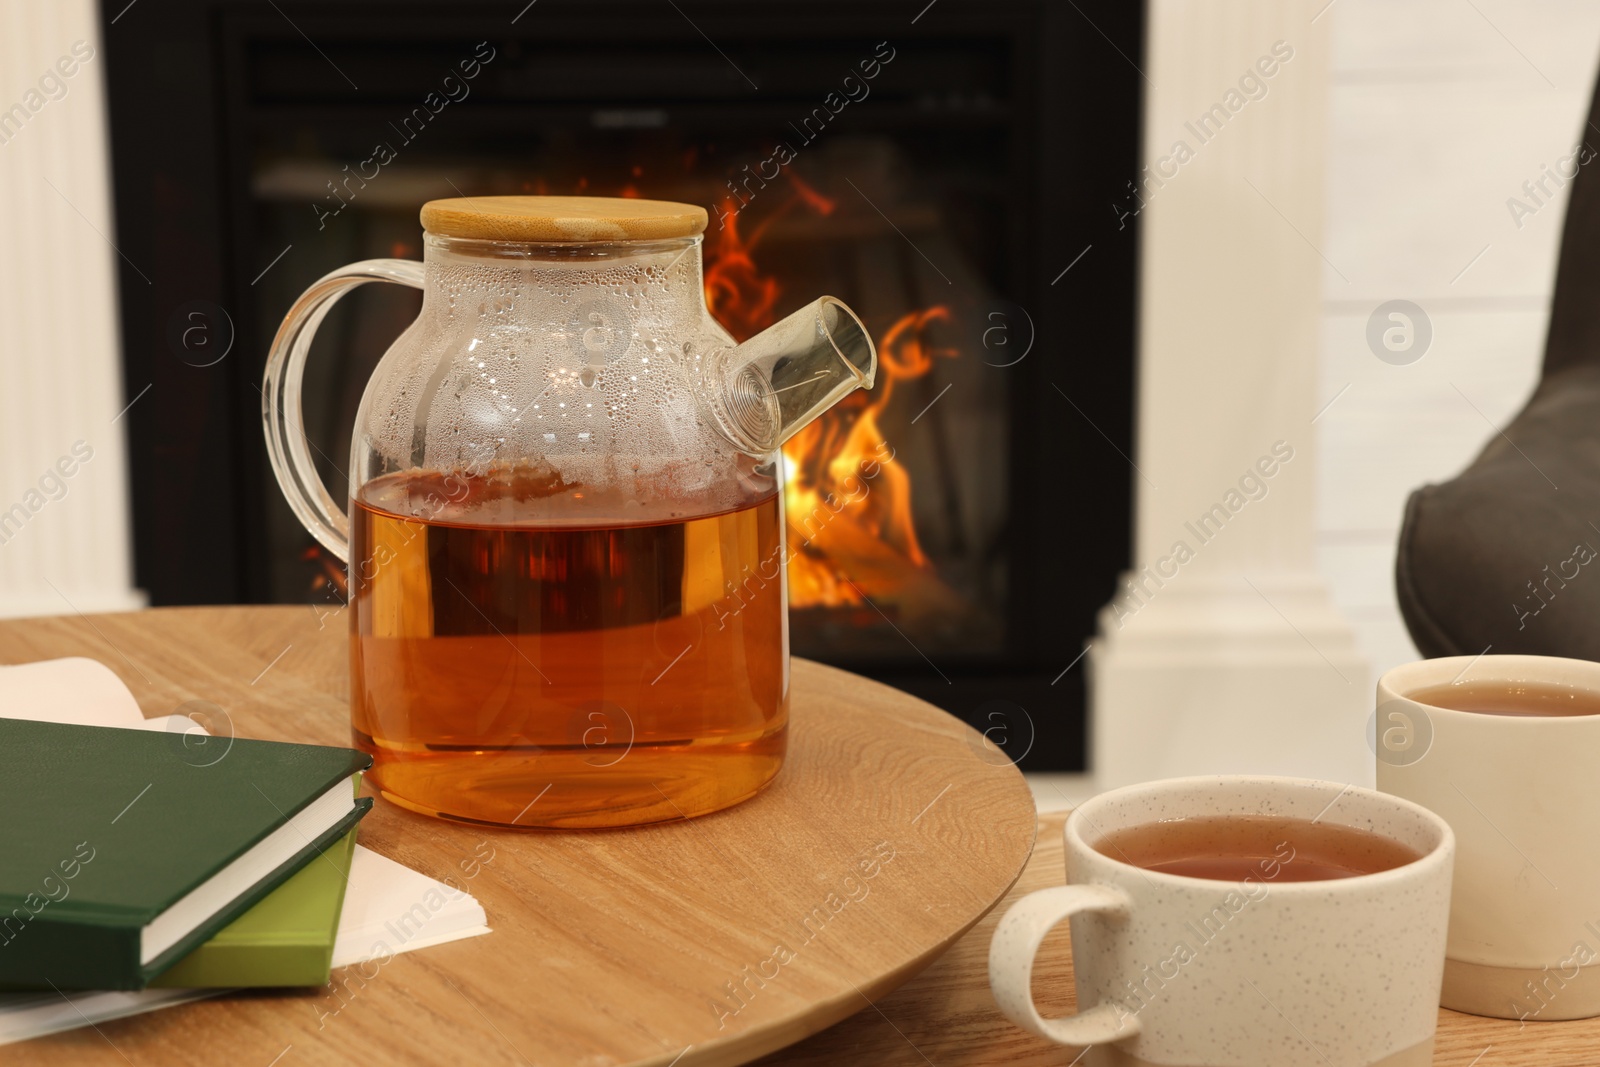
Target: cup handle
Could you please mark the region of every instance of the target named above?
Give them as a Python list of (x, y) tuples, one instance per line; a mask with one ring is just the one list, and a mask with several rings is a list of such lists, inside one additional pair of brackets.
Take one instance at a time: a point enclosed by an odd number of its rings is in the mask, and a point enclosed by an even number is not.
[(289, 311), (272, 342), (264, 376), (262, 410), (270, 461), (289, 505), (309, 532), (342, 561), (348, 562), (349, 519), (344, 509), (327, 491), (314, 465), (304, 427), (301, 394), (303, 370), (313, 335), (335, 301), (351, 289), (371, 281), (393, 282), (424, 289), (424, 264), (411, 260), (375, 259), (350, 264), (323, 277), (303, 293)]
[(1049, 1019), (1040, 1016), (1032, 998), (1031, 974), (1035, 956), (1044, 938), (1060, 921), (1082, 912), (1123, 919), (1130, 915), (1131, 901), (1120, 889), (1103, 885), (1069, 885), (1038, 890), (1013, 904), (999, 922), (992, 939), (989, 956), (989, 979), (997, 1004), (1008, 1018), (1024, 1029), (1058, 1043), (1082, 1047), (1131, 1038), (1141, 1032), (1138, 1018), (1106, 1002), (1072, 1016)]

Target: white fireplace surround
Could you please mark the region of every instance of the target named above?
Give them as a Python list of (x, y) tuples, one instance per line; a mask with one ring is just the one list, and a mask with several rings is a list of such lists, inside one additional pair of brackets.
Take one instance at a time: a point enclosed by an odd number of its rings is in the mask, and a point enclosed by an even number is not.
[(0, 617), (136, 609), (145, 603), (131, 579), (131, 537), (123, 410), (132, 397), (124, 397), (120, 370), (114, 249), (102, 52), (94, 0), (55, 0), (42, 4), (0, 4), (0, 392)]
[(1322, 229), (1329, 25), (1311, 22), (1315, 9), (1275, 0), (1150, 0), (1144, 67), (1146, 103), (1140, 199), (1138, 431), (1130, 476), (1136, 489), (1134, 567), (1102, 614), (1088, 657), (1094, 788), (1183, 774), (1233, 772), (1290, 774), (1365, 784), (1372, 780), (1372, 758), (1363, 741), (1370, 668), (1315, 565), (1316, 391), (1322, 300)]

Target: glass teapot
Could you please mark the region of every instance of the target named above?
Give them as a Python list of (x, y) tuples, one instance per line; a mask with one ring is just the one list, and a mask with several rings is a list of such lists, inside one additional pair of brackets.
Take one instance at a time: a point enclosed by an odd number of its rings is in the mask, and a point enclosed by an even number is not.
[[(298, 299), (275, 336), (265, 374), (263, 417), (272, 464), (291, 507), (317, 540), (348, 563), (354, 743), (374, 757), (371, 779), (385, 797), (415, 812), (523, 828), (620, 826), (696, 816), (749, 798), (776, 775), (785, 752), (789, 677), (781, 443), (851, 391), (873, 385), (877, 353), (861, 321), (839, 301), (826, 296), (738, 345), (705, 308), (699, 252), (708, 214), (697, 206), (635, 199), (513, 196), (436, 200), (423, 206), (424, 261), (365, 260), (324, 276)], [(363, 393), (351, 446), (348, 514), (324, 487), (313, 464), (301, 414), (301, 379), (313, 333), (339, 295), (369, 281), (393, 281), (423, 290), (422, 312), (385, 354)]]

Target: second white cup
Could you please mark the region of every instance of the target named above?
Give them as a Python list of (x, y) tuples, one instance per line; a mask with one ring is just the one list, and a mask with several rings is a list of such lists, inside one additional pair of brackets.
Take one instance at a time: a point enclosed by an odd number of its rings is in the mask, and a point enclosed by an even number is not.
[(1375, 732), (1378, 789), (1419, 803), (1441, 815), (1456, 831), (1458, 847), (1442, 1003), (1447, 1008), (1492, 1017), (1544, 1021), (1600, 1016), (1600, 715), (1507, 715), (1455, 710), (1410, 699), (1421, 689), (1483, 683), (1509, 688), (1533, 684), (1600, 700), (1600, 663), (1552, 657), (1487, 655), (1426, 660), (1392, 668), (1379, 682)]

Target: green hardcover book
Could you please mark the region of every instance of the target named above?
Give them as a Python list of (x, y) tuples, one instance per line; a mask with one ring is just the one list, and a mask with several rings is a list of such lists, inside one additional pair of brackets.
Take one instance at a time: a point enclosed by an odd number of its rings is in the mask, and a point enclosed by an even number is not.
[(162, 732), (0, 719), (0, 963), (0, 985), (27, 988), (138, 990), (248, 910), (353, 828), (372, 802), (352, 797), (350, 776), (370, 765), (370, 757), (348, 749), (235, 739), (221, 759), (202, 767), (186, 760), (180, 737)]
[(151, 982), (151, 988), (309, 987), (325, 985), (330, 978), (332, 957), (356, 839), (356, 830), (350, 831), (255, 905)]

